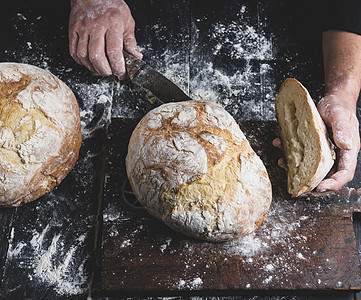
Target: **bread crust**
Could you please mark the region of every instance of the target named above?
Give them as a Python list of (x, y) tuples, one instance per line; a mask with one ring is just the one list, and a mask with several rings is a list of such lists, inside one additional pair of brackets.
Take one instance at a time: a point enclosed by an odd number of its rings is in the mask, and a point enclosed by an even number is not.
[[(329, 138), (326, 126), (321, 117), (314, 102), (306, 88), (297, 80), (293, 78), (288, 78), (282, 83), (275, 101), (276, 111), (276, 116), (278, 121), (279, 135), (284, 145), (289, 138), (286, 133), (285, 124), (280, 113), (282, 107), (286, 105), (285, 101), (286, 97), (284, 95), (291, 90), (298, 94), (300, 98), (304, 99), (303, 103), (295, 103), (294, 99), (290, 98), (286, 99), (295, 106), (302, 104), (306, 106), (307, 114), (303, 115), (301, 119), (307, 119), (309, 123), (316, 132), (316, 136), (309, 135), (309, 139), (313, 139), (314, 146), (313, 150), (318, 158), (313, 161), (314, 170), (306, 181), (302, 183), (300, 187), (296, 190), (292, 189), (292, 182), (293, 178), (288, 177), (288, 191), (292, 197), (298, 197), (305, 193), (312, 191), (326, 176), (334, 164), (335, 154), (333, 145)], [(287, 159), (290, 153), (287, 153), (290, 149), (284, 149), (288, 167), (288, 176), (290, 171), (290, 163)], [(298, 124), (302, 122), (302, 120), (298, 120)]]
[(272, 199), (271, 185), (265, 168), (261, 160), (255, 153), (233, 118), (218, 104), (205, 101), (186, 101), (165, 104), (151, 111), (139, 122), (130, 139), (126, 161), (127, 174), (135, 196), (151, 215), (163, 221), (172, 228), (195, 238), (216, 242), (229, 240), (252, 233), (264, 220)]
[(48, 192), (55, 186), (59, 184), (74, 166), (77, 161), (82, 140), (79, 109), (75, 96), (66, 84), (49, 72), (31, 65), (16, 63), (0, 63), (0, 207), (7, 207), (19, 206), (34, 200)]

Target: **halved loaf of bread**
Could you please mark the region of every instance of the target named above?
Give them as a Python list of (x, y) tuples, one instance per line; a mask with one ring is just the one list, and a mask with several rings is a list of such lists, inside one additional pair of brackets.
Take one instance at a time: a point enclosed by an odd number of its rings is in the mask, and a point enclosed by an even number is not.
[(276, 98), (276, 114), (278, 122), (279, 132), (287, 162), (287, 185), (288, 191), (293, 197), (297, 197), (304, 193), (311, 191), (323, 180), (330, 170), (334, 163), (334, 153), (333, 146), (328, 137), (326, 127), (315, 105), (306, 88), (296, 79), (288, 78), (282, 84)]

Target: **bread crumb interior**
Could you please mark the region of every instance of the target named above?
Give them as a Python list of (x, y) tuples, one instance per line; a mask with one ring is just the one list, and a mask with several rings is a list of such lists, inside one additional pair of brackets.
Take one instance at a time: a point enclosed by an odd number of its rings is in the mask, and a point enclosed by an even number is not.
[(314, 125), (312, 125), (311, 113), (310, 109), (307, 105), (307, 100), (306, 96), (296, 84), (279, 95), (278, 115), (282, 141), (287, 162), (288, 172), (288, 192), (293, 195), (296, 194), (313, 175), (315, 173), (317, 166), (314, 162), (319, 161), (319, 155), (317, 139), (317, 133)]

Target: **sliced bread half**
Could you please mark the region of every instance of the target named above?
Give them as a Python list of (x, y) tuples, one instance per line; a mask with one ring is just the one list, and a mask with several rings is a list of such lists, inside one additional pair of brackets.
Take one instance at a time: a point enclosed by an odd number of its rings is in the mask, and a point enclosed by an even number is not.
[(328, 137), (326, 127), (310, 95), (305, 87), (296, 79), (288, 78), (282, 84), (277, 95), (275, 104), (280, 138), (281, 138), (284, 152), (287, 163), (287, 188), (292, 197), (297, 197), (312, 190), (323, 180), (330, 170), (334, 163), (335, 156), (332, 144)]

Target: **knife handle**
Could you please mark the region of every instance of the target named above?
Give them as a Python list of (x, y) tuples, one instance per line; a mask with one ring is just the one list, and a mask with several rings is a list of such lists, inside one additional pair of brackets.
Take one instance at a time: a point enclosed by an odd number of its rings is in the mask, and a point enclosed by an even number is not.
[(145, 64), (142, 60), (135, 57), (131, 54), (123, 50), (124, 59), (125, 61), (125, 65), (129, 78), (132, 79), (142, 68)]

